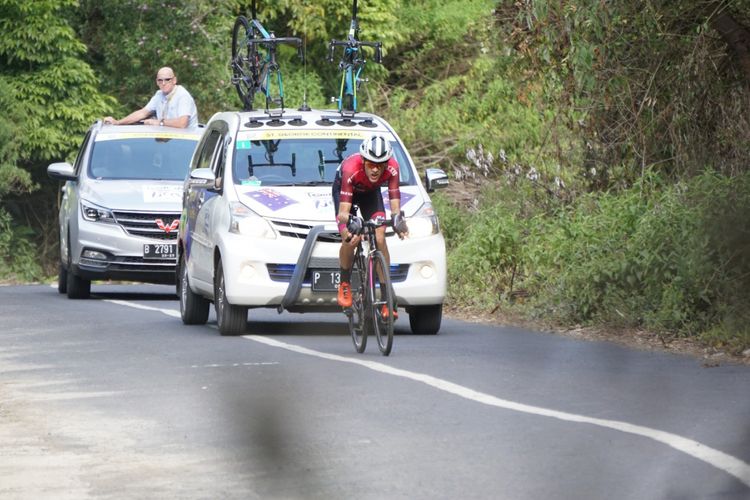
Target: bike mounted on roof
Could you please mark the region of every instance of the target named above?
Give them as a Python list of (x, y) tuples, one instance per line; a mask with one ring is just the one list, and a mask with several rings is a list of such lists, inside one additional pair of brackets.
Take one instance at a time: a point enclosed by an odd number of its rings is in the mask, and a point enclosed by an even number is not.
[[(274, 33), (268, 31), (257, 18), (256, 1), (252, 0), (252, 19), (248, 20), (245, 16), (239, 15), (234, 24), (232, 40), (232, 56), (230, 64), (232, 71), (232, 83), (236, 88), (243, 105), (243, 110), (252, 110), (255, 94), (260, 93), (265, 95), (267, 111), (272, 108), (272, 104), (283, 110), (284, 106), (284, 93), (282, 72), (279, 64), (276, 59), (276, 50), (278, 45), (283, 44), (295, 45), (298, 50), (298, 54), (302, 59), (302, 39), (295, 37), (276, 37)], [(275, 85), (276, 91), (272, 90)]]
[(368, 81), (361, 76), (367, 61), (364, 57), (363, 47), (375, 48), (374, 61), (379, 64), (382, 62), (382, 42), (370, 42), (358, 40), (359, 30), (359, 24), (357, 16), (357, 0), (353, 0), (352, 11), (352, 18), (350, 22), (350, 26), (346, 40), (332, 40), (329, 44), (329, 62), (333, 62), (336, 47), (343, 47), (343, 54), (338, 66), (341, 71), (341, 80), (339, 96), (337, 100), (339, 111), (358, 112), (358, 101), (357, 92), (363, 82)]
[[(252, 20), (241, 15), (237, 17), (233, 29), (231, 63), (232, 76), (231, 81), (236, 88), (245, 110), (253, 110), (255, 93), (263, 93), (266, 99), (266, 112), (274, 108), (284, 110), (284, 91), (281, 67), (276, 59), (276, 47), (281, 44), (295, 45), (301, 58), (303, 58), (302, 39), (295, 37), (277, 37), (266, 29), (257, 18), (256, 2), (253, 0), (251, 10)], [(333, 62), (336, 47), (343, 47), (343, 52), (339, 64), (341, 79), (339, 96), (331, 98), (338, 103), (338, 111), (350, 117), (358, 111), (358, 91), (362, 83), (369, 81), (362, 76), (366, 63), (363, 47), (374, 48), (374, 61), (379, 64), (382, 62), (382, 42), (359, 41), (358, 1), (352, 0), (352, 15), (347, 40), (330, 40), (328, 61)]]

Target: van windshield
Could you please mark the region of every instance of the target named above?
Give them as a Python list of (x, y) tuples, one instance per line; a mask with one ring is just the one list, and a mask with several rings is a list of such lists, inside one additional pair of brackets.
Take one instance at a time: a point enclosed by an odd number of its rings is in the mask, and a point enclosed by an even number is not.
[[(258, 185), (332, 185), (336, 171), (342, 161), (359, 150), (361, 139), (342, 139), (327, 138), (321, 139), (237, 140), (234, 157), (233, 176), (235, 184)], [(400, 185), (414, 185), (416, 181), (403, 150), (397, 142), (391, 142), (400, 168)]]
[(105, 140), (97, 141), (94, 145), (88, 171), (90, 177), (98, 179), (184, 180), (188, 172), (192, 155), (197, 144), (196, 140), (165, 138), (127, 138), (129, 139)]

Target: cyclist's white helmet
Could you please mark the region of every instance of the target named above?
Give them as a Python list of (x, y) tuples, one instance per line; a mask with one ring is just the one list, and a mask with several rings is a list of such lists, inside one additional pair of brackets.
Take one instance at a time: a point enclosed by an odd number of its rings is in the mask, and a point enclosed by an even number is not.
[(389, 141), (381, 134), (373, 133), (363, 141), (360, 147), (360, 153), (363, 158), (376, 163), (380, 163), (388, 161), (393, 156), (393, 149), (391, 146)]

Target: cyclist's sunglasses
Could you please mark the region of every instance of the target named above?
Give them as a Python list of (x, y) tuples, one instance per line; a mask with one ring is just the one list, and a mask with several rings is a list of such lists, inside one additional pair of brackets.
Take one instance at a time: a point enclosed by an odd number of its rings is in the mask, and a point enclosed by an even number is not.
[(374, 162), (370, 160), (365, 160), (365, 166), (368, 168), (373, 170), (385, 167), (385, 165), (386, 167), (388, 162)]

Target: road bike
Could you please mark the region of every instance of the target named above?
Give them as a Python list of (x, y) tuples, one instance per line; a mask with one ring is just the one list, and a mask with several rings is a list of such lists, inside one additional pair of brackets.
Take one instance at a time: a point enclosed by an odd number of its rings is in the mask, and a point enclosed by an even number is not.
[[(352, 306), (344, 309), (355, 348), (358, 353), (364, 352), (368, 335), (374, 333), (381, 353), (386, 356), (390, 354), (393, 344), (393, 330), (395, 302), (391, 283), (389, 267), (384, 255), (377, 247), (375, 241), (375, 229), (385, 225), (392, 225), (392, 221), (383, 217), (376, 217), (365, 222), (356, 216), (351, 216), (358, 219), (362, 237), (355, 251), (352, 273)], [(385, 318), (382, 313), (384, 307), (388, 313)]]
[(338, 111), (357, 112), (358, 104), (357, 92), (362, 83), (366, 81), (361, 75), (367, 61), (363, 56), (362, 47), (370, 47), (375, 49), (374, 61), (379, 64), (382, 62), (382, 42), (367, 42), (358, 40), (359, 26), (357, 15), (357, 0), (353, 0), (352, 15), (347, 40), (332, 40), (329, 45), (329, 61), (333, 62), (336, 47), (343, 47), (343, 54), (338, 66), (341, 71), (341, 82), (338, 100)]
[[(295, 37), (277, 37), (266, 29), (257, 18), (255, 1), (252, 1), (252, 19), (248, 20), (245, 16), (240, 15), (236, 19), (233, 30), (232, 43), (232, 56), (230, 64), (232, 71), (231, 82), (236, 88), (245, 110), (253, 110), (254, 97), (256, 93), (264, 93), (266, 100), (266, 110), (271, 109), (273, 103), (279, 108), (284, 109), (284, 93), (282, 72), (276, 57), (277, 46), (281, 44), (295, 45), (298, 50), (298, 54), (302, 59), (302, 39)], [(276, 91), (271, 90), (275, 85)]]

